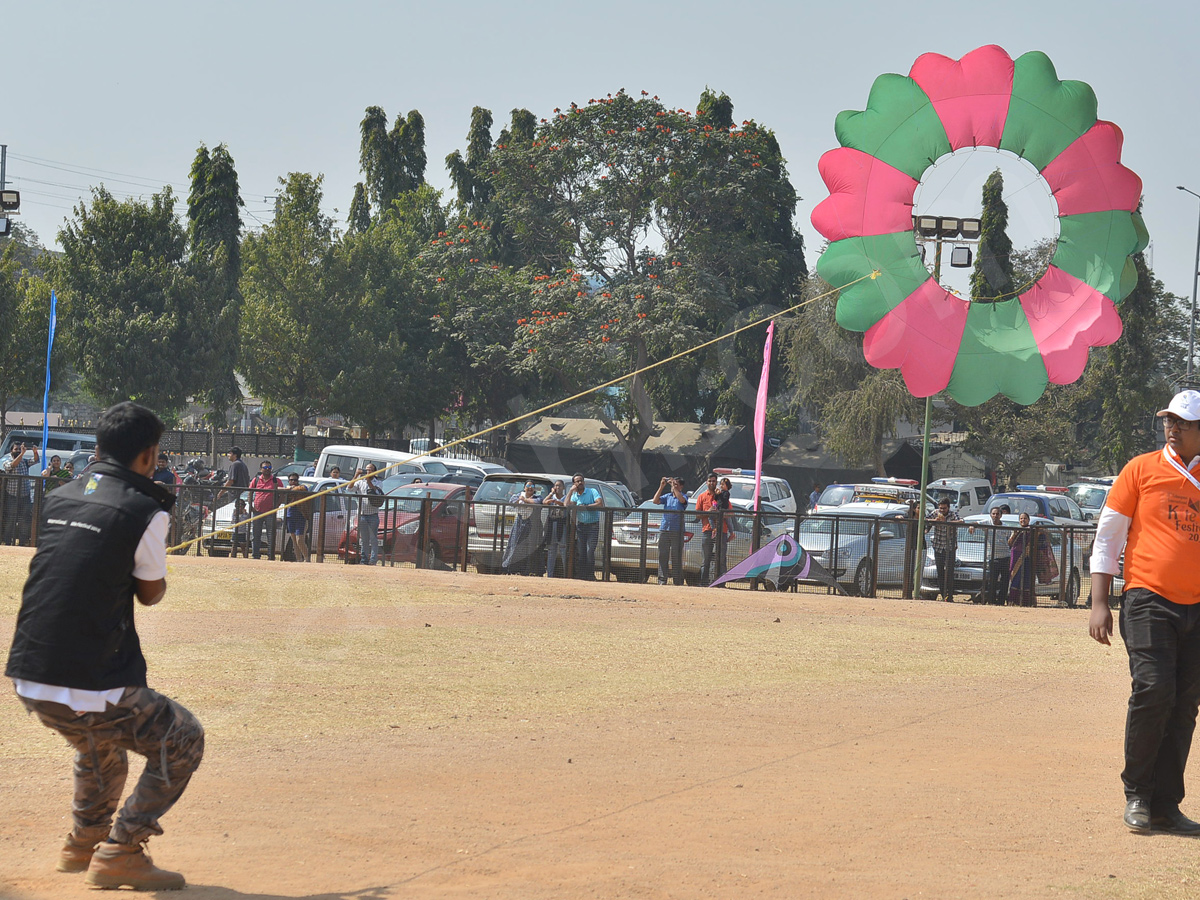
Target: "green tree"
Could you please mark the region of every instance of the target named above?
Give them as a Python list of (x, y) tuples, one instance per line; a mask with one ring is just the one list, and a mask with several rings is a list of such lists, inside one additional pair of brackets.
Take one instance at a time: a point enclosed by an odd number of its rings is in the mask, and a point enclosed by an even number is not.
[(251, 232), (243, 241), (241, 291), (245, 301), (241, 322), (240, 368), (250, 388), (267, 403), (294, 416), (302, 427), (315, 412), (329, 408), (332, 381), (345, 366), (343, 356), (348, 332), (346, 303), (330, 288), (329, 279), (335, 236), (332, 221), (320, 211), (322, 177), (303, 173), (291, 173), (279, 181), (283, 187), (272, 222), (256, 234)]
[(1000, 170), (996, 169), (985, 181), (982, 192), (981, 236), (970, 284), (972, 302), (993, 301), (999, 298), (1006, 298), (1014, 292), (1012, 253), (1012, 244), (1007, 234), (1008, 210), (1003, 198), (1004, 179)]
[(448, 337), (433, 326), (440, 309), (439, 294), (419, 273), (417, 260), (430, 235), (446, 228), (438, 192), (426, 184), (393, 200), (392, 208), (363, 233), (346, 235), (334, 249), (329, 283), (336, 305), (343, 310), (347, 328), (343, 367), (332, 380), (331, 406), (376, 433), (386, 427), (398, 431), (408, 424), (428, 422), (452, 404), (456, 388), (462, 381), (459, 368), (449, 359)]
[[(789, 305), (804, 274), (803, 246), (790, 220), (795, 200), (774, 136), (751, 121), (732, 127), (732, 103), (709, 93), (696, 113), (668, 109), (654, 97), (636, 100), (620, 91), (542, 120), (532, 140), (499, 142), (491, 155), (493, 195), (525, 258), (542, 281), (533, 286), (528, 319), (542, 324), (518, 331), (519, 367), (536, 371), (548, 389), (572, 392), (691, 346), (719, 331), (740, 311), (764, 304)], [(640, 484), (640, 453), (654, 428), (655, 403), (691, 413), (702, 407), (701, 386), (719, 384), (716, 353), (702, 359), (711, 374), (700, 378), (693, 361), (632, 379), (625, 393), (598, 398), (595, 410), (619, 434), (629, 483)]]
[(377, 215), (385, 210), (403, 193), (414, 190), (424, 182), (427, 162), (425, 147), (425, 129), (423, 117), (415, 110), (409, 112), (406, 118), (398, 116), (390, 132), (387, 127), (387, 115), (381, 107), (372, 106), (367, 108), (360, 126), (360, 164), (367, 192)]
[(360, 182), (356, 184), (347, 219), (348, 228), (351, 233), (358, 234), (364, 233), (370, 226), (371, 222), (370, 203), (365, 185)]
[(9, 235), (0, 237), (0, 254), (9, 254), (19, 267), (35, 275), (45, 274), (46, 264), (50, 259), (35, 232), (20, 222), (14, 220), (11, 224), (11, 231)]
[[(0, 260), (0, 435), (7, 431), (7, 414), (17, 400), (39, 395), (44, 383), (50, 300), (50, 285), (45, 279), (21, 271), (14, 246), (10, 245)], [(52, 380), (62, 367), (58, 363), (60, 355), (53, 357)]]
[(831, 294), (831, 286), (815, 275), (808, 280), (805, 296), (811, 300), (795, 315), (784, 320), (780, 330), (782, 350), (796, 401), (818, 422), (825, 448), (851, 466), (868, 464), (880, 475), (885, 475), (883, 445), (900, 420), (923, 421), (924, 401), (911, 396), (898, 371), (876, 369), (865, 360), (860, 335), (843, 329), (835, 322), (836, 294)]
[(53, 272), (62, 303), (59, 314), (65, 341), (86, 390), (105, 405), (129, 398), (145, 404), (169, 419), (184, 406), (190, 394), (196, 359), (194, 336), (204, 327), (198, 316), (200, 289), (186, 261), (187, 235), (174, 212), (174, 196), (168, 187), (148, 201), (118, 201), (102, 186), (93, 190), (92, 203), (76, 206), (74, 218), (58, 234), (63, 253)]
[(1074, 415), (1079, 443), (1092, 451), (1098, 464), (1114, 474), (1134, 455), (1155, 449), (1162, 430), (1152, 415), (1176, 389), (1174, 382), (1185, 369), (1188, 312), (1184, 299), (1167, 291), (1148, 266), (1142, 252), (1132, 257), (1139, 277), (1136, 288), (1118, 307), (1123, 323), (1122, 336), (1110, 347), (1093, 349), (1079, 386)]
[(240, 404), (240, 390), (236, 378), (242, 298), (238, 285), (241, 273), (240, 208), (244, 205), (240, 195), (234, 162), (225, 145), (221, 143), (210, 153), (203, 144), (198, 150), (191, 171), (191, 187), (188, 200), (190, 264), (200, 290), (196, 312), (198, 322), (211, 323), (192, 334), (195, 346), (194, 389), (198, 400), (208, 406), (213, 423), (224, 425), (226, 411)]

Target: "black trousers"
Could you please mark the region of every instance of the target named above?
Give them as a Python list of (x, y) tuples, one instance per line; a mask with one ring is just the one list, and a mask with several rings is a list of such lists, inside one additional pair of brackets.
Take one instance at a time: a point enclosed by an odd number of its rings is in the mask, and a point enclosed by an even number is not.
[(673, 575), (675, 585), (683, 585), (685, 581), (683, 571), (683, 532), (681, 527), (674, 530), (660, 530), (658, 538), (658, 582), (663, 585)]
[(1184, 797), (1184, 775), (1200, 703), (1200, 605), (1179, 605), (1146, 589), (1135, 588), (1125, 591), (1118, 624), (1129, 655), (1132, 689), (1128, 707), (1125, 740), (1125, 768), (1121, 775), (1127, 799), (1139, 798), (1150, 802), (1153, 813), (1178, 804)]
[(1004, 605), (1007, 601), (1009, 589), (1010, 561), (1008, 555), (994, 557), (989, 563), (983, 590), (983, 601), (992, 604)]
[(953, 599), (955, 583), (954, 571), (956, 559), (956, 548), (952, 547), (944, 549), (934, 547), (934, 554), (938, 580), (939, 593), (948, 600)]

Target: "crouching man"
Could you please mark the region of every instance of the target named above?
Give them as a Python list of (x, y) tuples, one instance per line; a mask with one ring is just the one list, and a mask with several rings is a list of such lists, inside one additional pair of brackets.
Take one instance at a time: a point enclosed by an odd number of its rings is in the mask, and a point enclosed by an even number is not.
[[(85, 882), (96, 887), (158, 890), (183, 888), (184, 876), (155, 867), (143, 849), (147, 839), (162, 832), (158, 820), (180, 797), (203, 756), (204, 732), (197, 719), (180, 704), (147, 687), (146, 668), (134, 622), (134, 598), (148, 607), (161, 601), (166, 589), (166, 539), (174, 493), (152, 481), (163, 423), (149, 410), (126, 401), (104, 411), (97, 426), (98, 461), (77, 479), (46, 495), (37, 549), (24, 590), (6, 670), (21, 701), (43, 724), (60, 733), (75, 750), (73, 826), (62, 848), (57, 867), (60, 872), (87, 872)], [(117, 808), (126, 778), (129, 750), (147, 758), (144, 771), (119, 813)]]

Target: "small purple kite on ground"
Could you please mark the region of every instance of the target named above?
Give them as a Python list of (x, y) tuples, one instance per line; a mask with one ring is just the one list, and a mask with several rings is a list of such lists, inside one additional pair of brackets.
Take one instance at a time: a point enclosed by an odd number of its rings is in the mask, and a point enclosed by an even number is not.
[(710, 585), (714, 587), (733, 580), (761, 578), (779, 589), (787, 588), (793, 581), (812, 580), (824, 583), (845, 593), (832, 575), (814, 560), (810, 554), (791, 536), (785, 534), (775, 539), (748, 557)]

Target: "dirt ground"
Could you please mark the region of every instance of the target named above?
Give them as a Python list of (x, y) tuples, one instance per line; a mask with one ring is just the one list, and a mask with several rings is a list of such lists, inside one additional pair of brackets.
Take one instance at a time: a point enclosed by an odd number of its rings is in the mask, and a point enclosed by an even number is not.
[[(166, 600), (137, 614), (154, 686), (187, 704), (207, 726), (206, 761), (150, 848), (158, 864), (185, 872), (192, 896), (218, 900), (440, 898), (1091, 898), (1194, 897), (1200, 889), (1199, 844), (1168, 836), (1133, 836), (1121, 826), (1121, 743), (1128, 679), (1124, 652), (1088, 640), (1085, 610), (1013, 609), (826, 596), (571, 582), (338, 566), (173, 558)], [(10, 692), (0, 693), (0, 896), (25, 900), (88, 896), (81, 877), (53, 872), (58, 844), (69, 827), (70, 754), (62, 740), (26, 715)], [(29, 553), (0, 549), (0, 641), (8, 647)]]

